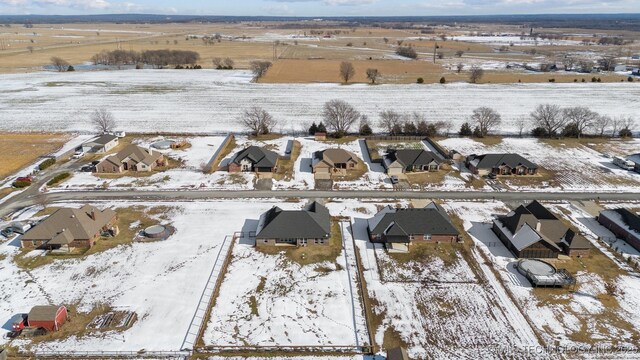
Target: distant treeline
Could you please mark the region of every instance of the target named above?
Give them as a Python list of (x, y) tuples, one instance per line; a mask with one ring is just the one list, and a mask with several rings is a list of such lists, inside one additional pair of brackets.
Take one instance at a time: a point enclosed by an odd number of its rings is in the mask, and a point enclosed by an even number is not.
[(199, 53), (194, 51), (162, 49), (164, 50), (147, 50), (140, 52), (128, 50), (116, 50), (110, 51), (104, 50), (90, 58), (94, 64), (117, 66), (128, 65), (147, 64), (159, 69), (170, 65), (174, 66), (185, 65), (196, 65), (200, 57)]

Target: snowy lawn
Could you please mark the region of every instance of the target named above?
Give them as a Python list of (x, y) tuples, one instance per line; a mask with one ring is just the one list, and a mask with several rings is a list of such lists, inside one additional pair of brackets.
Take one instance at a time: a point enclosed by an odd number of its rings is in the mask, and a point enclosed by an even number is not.
[[(354, 314), (352, 301), (359, 302), (358, 294), (351, 292), (346, 256), (353, 258), (353, 254), (341, 251), (335, 260), (302, 265), (281, 252), (272, 255), (255, 249), (253, 239), (240, 239), (233, 249), (233, 258), (223, 282), (204, 335), (204, 344), (210, 346), (331, 346), (355, 346), (367, 342), (366, 331), (362, 333), (363, 325), (356, 322), (355, 318), (361, 318), (360, 314)], [(243, 231), (255, 231), (259, 217), (250, 217)], [(285, 209), (299, 209), (303, 204), (296, 203), (283, 203), (278, 205)], [(341, 248), (339, 234), (333, 233), (336, 238), (333, 246)], [(336, 232), (337, 226), (331, 231)]]
[[(559, 268), (565, 268), (577, 278), (577, 285), (575, 289), (542, 288), (532, 288), (528, 280), (513, 267), (517, 259), (500, 241), (491, 230), (490, 222), (495, 214), (504, 214), (508, 211), (505, 205), (499, 202), (447, 202), (445, 207), (457, 213), (464, 221), (464, 226), (479, 250), (491, 261), (491, 265), (498, 274), (500, 283), (505, 286), (516, 300), (519, 308), (523, 310), (529, 323), (535, 327), (536, 331), (542, 338), (545, 346), (587, 349), (592, 346), (599, 346), (605, 348), (629, 348), (637, 350), (637, 339), (640, 334), (640, 319), (637, 311), (640, 280), (635, 274), (631, 274), (622, 268), (606, 254), (594, 249), (588, 258), (574, 258), (562, 257), (557, 260), (547, 260)], [(571, 207), (568, 204), (547, 204), (551, 210), (561, 215), (560, 207), (568, 211)], [(592, 233), (586, 232), (587, 239), (597, 245)], [(612, 294), (607, 289), (606, 284), (613, 284), (616, 289)]]
[(634, 192), (640, 188), (640, 174), (624, 170), (614, 165), (612, 159), (587, 146), (572, 143), (572, 139), (568, 139), (566, 144), (554, 140), (551, 146), (542, 140), (531, 138), (503, 138), (501, 142), (493, 145), (487, 145), (469, 138), (449, 138), (438, 142), (444, 147), (451, 150), (456, 150), (464, 155), (494, 153), (515, 153), (519, 154), (543, 168), (538, 176), (524, 177), (499, 177), (498, 182), (514, 190), (523, 191), (617, 191)]
[[(640, 83), (504, 84), (482, 84), (382, 85), (373, 87), (365, 85), (342, 86), (338, 84), (260, 84), (250, 83), (251, 75), (248, 71), (227, 71), (205, 70), (192, 71), (161, 69), (54, 73), (4, 74), (0, 76), (0, 130), (89, 131), (91, 126), (87, 119), (92, 109), (104, 107), (113, 110), (118, 130), (145, 132), (152, 131), (206, 133), (226, 133), (230, 131), (242, 131), (236, 119), (244, 109), (250, 106), (261, 106), (281, 122), (278, 131), (306, 131), (312, 121), (321, 122), (323, 104), (332, 99), (342, 99), (352, 104), (376, 124), (380, 110), (406, 108), (407, 113), (415, 111), (425, 114), (429, 119), (446, 119), (452, 122), (455, 130), (468, 119), (474, 109), (481, 106), (492, 106), (502, 115), (503, 121), (500, 132), (517, 133), (517, 119), (528, 114), (539, 104), (550, 103), (566, 106), (588, 106), (593, 110), (609, 116), (635, 116), (636, 108), (630, 99), (640, 97)], [(78, 107), (77, 100), (83, 98), (82, 108)]]
[(406, 345), (412, 358), (445, 358), (471, 356), (483, 358), (496, 357), (508, 348), (535, 344), (536, 340), (532, 333), (520, 331), (518, 323), (512, 321), (512, 316), (501, 302), (492, 287), (487, 285), (482, 275), (478, 275), (475, 260), (464, 254), (461, 245), (447, 245), (425, 244), (424, 256), (419, 255), (407, 260), (403, 255), (390, 255), (380, 246), (375, 246), (368, 241), (365, 221), (374, 214), (380, 206), (396, 203), (374, 202), (358, 202), (351, 199), (327, 204), (333, 213), (351, 217), (353, 221), (352, 233), (362, 260), (365, 279), (374, 314), (375, 337), (377, 344), (387, 347)]
[[(141, 349), (154, 350), (180, 350), (207, 280), (224, 238), (243, 228), (246, 218), (256, 218), (274, 204), (268, 201), (253, 201), (251, 207), (241, 201), (216, 201), (212, 202), (160, 203), (129, 203), (125, 202), (99, 203), (98, 206), (120, 208), (138, 205), (152, 208), (156, 206), (169, 207), (163, 214), (163, 223), (169, 223), (177, 229), (176, 233), (165, 241), (144, 243), (138, 242), (119, 246), (103, 252), (93, 254), (84, 259), (56, 260), (48, 265), (41, 266), (28, 273), (19, 269), (13, 261), (15, 255), (20, 252), (18, 239), (0, 245), (0, 291), (2, 298), (0, 305), (0, 317), (3, 321), (2, 333), (7, 333), (11, 316), (27, 312), (33, 305), (47, 304), (46, 295), (55, 304), (73, 305), (79, 312), (88, 312), (102, 304), (121, 310), (134, 311), (137, 315), (137, 320), (130, 329), (124, 331), (92, 332), (33, 345), (34, 349), (66, 351), (116, 350), (137, 351)], [(31, 340), (19, 339), (12, 342), (12, 346), (29, 347)], [(19, 218), (30, 218), (36, 211), (26, 211)], [(170, 331), (158, 331), (165, 328), (170, 323)], [(3, 337), (0, 343), (5, 344), (8, 340)]]

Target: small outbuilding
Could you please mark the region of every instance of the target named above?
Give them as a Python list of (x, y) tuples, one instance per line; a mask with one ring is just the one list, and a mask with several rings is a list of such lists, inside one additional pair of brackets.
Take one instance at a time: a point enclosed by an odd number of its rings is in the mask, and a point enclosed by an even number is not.
[(45, 306), (34, 306), (29, 313), (27, 319), (29, 327), (42, 328), (48, 331), (58, 331), (61, 326), (67, 321), (67, 310), (65, 306), (55, 306), (47, 305)]
[(409, 360), (409, 358), (406, 349), (399, 347), (397, 348), (392, 348), (387, 351), (387, 360)]

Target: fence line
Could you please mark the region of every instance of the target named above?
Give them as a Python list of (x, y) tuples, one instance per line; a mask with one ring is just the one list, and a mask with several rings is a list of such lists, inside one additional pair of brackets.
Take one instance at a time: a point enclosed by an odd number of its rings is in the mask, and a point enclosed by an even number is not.
[(231, 140), (235, 139), (234, 135), (232, 134), (228, 134), (227, 136), (206, 165), (203, 171), (206, 173), (216, 169), (212, 169), (213, 165), (214, 164), (220, 160), (219, 158), (231, 141)]

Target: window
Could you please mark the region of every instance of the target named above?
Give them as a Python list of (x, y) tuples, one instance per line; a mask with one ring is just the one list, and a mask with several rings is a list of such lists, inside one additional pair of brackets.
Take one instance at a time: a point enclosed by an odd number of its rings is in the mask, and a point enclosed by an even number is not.
[(425, 240), (431, 240), (432, 236), (431, 234), (425, 234), (424, 236)]

